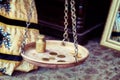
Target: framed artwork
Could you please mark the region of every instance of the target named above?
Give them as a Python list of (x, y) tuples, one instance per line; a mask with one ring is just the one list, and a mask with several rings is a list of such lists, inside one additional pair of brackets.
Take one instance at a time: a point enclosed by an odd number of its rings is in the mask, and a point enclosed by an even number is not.
[(114, 49), (120, 51), (120, 0), (112, 0), (112, 1), (109, 12), (106, 23), (105, 28), (103, 32), (103, 34), (101, 40), (100, 45)]

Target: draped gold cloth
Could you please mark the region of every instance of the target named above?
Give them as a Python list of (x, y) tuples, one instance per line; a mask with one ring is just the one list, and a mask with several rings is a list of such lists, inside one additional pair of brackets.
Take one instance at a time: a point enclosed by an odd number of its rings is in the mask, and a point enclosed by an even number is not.
[[(12, 45), (11, 45), (10, 49), (7, 49), (4, 44), (1, 44), (0, 47), (0, 72), (1, 72), (8, 75), (12, 75), (12, 73), (16, 70), (27, 72), (28, 72), (34, 69), (37, 69), (37, 66), (34, 66), (34, 65), (24, 61), (25, 60), (19, 61), (21, 60), (14, 60), (16, 59), (11, 60), (11, 55), (14, 59), (16, 57), (14, 56), (21, 57), (20, 54), (21, 43), (22, 43), (24, 37), (25, 29), (26, 26), (21, 26), (11, 25), (4, 23), (0, 21), (0, 27), (4, 30), (2, 31), (10, 33), (10, 37)], [(10, 0), (10, 6), (11, 8), (9, 12), (7, 12), (6, 13), (5, 8), (0, 8), (0, 16), (2, 16), (7, 20), (12, 20), (10, 19), (21, 21), (28, 21), (28, 18), (27, 17), (29, 12), (30, 4), (32, 0)], [(36, 38), (39, 34), (39, 30), (30, 28), (28, 32), (28, 38), (26, 40), (27, 43), (33, 42), (37, 39)], [(35, 2), (34, 5), (34, 6), (32, 10), (32, 16), (30, 20), (30, 22), (35, 23), (39, 22), (38, 21), (37, 16), (37, 11), (35, 6)], [(4, 58), (2, 57), (4, 54)]]

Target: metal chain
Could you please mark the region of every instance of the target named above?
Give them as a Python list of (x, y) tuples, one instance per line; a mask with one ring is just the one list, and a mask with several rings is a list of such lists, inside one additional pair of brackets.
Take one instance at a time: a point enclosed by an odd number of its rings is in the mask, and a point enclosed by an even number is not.
[(32, 10), (34, 6), (33, 3), (34, 5), (34, 0), (32, 0), (30, 4), (30, 8), (27, 14), (28, 14), (27, 17), (28, 21), (26, 21), (26, 26), (24, 35), (21, 47), (21, 52), (19, 53), (24, 53), (24, 48), (26, 43), (26, 39), (28, 36), (27, 37), (28, 31), (28, 29), (31, 23), (30, 24), (30, 20), (32, 16)]
[(65, 14), (64, 17), (64, 24), (65, 28), (64, 26), (64, 32), (63, 37), (64, 39), (63, 40), (63, 44), (65, 44), (64, 40), (65, 41), (65, 40), (69, 41), (68, 34), (68, 27), (67, 29), (68, 25), (68, 0), (65, 0), (65, 4), (64, 7), (65, 5), (64, 14)]
[(75, 50), (75, 54), (74, 58), (75, 56), (75, 61), (78, 62), (77, 58), (78, 54), (78, 46), (77, 37), (76, 24), (76, 16), (75, 11), (76, 13), (75, 5), (75, 1), (73, 0), (70, 1), (71, 8), (71, 12), (72, 26), (73, 35), (74, 43)]

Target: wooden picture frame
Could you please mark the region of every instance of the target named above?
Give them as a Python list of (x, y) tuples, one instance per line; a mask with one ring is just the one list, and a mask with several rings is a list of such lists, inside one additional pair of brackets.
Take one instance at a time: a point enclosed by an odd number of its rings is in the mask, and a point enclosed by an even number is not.
[(112, 1), (109, 12), (106, 23), (105, 28), (103, 32), (103, 34), (101, 40), (100, 45), (114, 49), (120, 51), (120, 29), (119, 31), (120, 25), (120, 21), (118, 26), (117, 22), (118, 24), (119, 17), (116, 16), (119, 15), (120, 15), (119, 11), (120, 13), (120, 0), (112, 0)]

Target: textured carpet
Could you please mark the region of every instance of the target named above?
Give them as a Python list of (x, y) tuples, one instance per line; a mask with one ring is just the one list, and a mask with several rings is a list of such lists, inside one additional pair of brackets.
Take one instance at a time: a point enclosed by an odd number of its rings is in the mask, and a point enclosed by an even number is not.
[(117, 51), (102, 47), (99, 44), (99, 40), (97, 39), (93, 40), (91, 40), (84, 46), (89, 50), (90, 54), (86, 61), (82, 64), (78, 66), (69, 68), (61, 69), (57, 69), (41, 68), (37, 69), (39, 70), (32, 71), (28, 73), (18, 72), (14, 72), (13, 76), (9, 76), (5, 75), (6, 76), (0, 76), (0, 80), (120, 80), (120, 53), (118, 52)]

